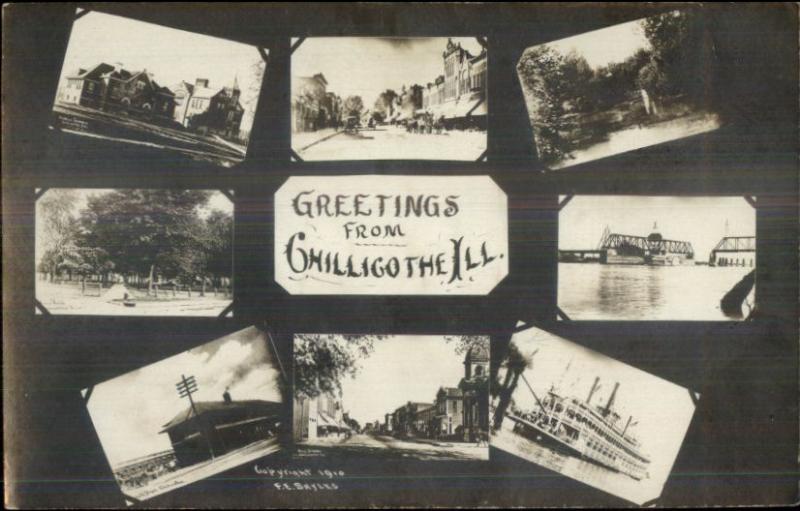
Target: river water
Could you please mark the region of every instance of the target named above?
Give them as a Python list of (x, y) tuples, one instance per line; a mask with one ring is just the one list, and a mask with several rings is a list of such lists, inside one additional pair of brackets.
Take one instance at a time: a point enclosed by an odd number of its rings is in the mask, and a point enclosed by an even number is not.
[[(626, 265), (611, 265), (595, 263), (558, 263), (558, 306), (571, 320), (693, 320), (718, 321), (736, 319), (725, 316), (720, 309), (720, 300), (731, 288), (753, 269), (749, 267), (711, 267), (703, 265), (668, 266)], [(747, 300), (752, 304), (754, 296), (752, 291)], [(743, 310), (745, 317), (749, 311), (745, 304)]]
[(566, 454), (560, 453), (517, 434), (513, 430), (512, 421), (506, 418), (503, 422), (500, 429), (493, 433), (490, 440), (492, 447), (505, 451), (538, 465), (640, 505), (656, 497), (660, 494), (664, 481), (657, 481), (650, 479), (636, 480), (626, 475)]

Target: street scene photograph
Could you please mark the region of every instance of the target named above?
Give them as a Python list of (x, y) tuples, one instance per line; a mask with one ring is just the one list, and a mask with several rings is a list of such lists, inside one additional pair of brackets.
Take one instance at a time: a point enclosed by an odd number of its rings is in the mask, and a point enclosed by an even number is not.
[(594, 196), (573, 196), (562, 200), (563, 207), (559, 213), (558, 304), (562, 319), (583, 320), (697, 320), (708, 321), (741, 320), (751, 317), (756, 311), (756, 212), (753, 199), (746, 197)]
[(492, 446), (523, 459), (639, 505), (643, 505), (658, 498), (672, 469), (695, 410), (695, 403), (689, 390), (539, 329), (531, 328), (514, 334), (506, 356), (500, 365), (497, 382), (492, 385)]
[(416, 460), (435, 461), (488, 460), (489, 396), (489, 338), (484, 336), (417, 336), (297, 334), (294, 340), (294, 403), (293, 432), (297, 453), (301, 456), (320, 456), (335, 460), (347, 458), (369, 458), (390, 461)]
[(229, 168), (245, 159), (266, 65), (257, 47), (98, 12), (78, 9), (66, 52), (53, 108), (51, 127), (62, 132), (90, 137), (101, 143), (134, 145), (144, 152), (155, 151)]
[(692, 10), (677, 10), (531, 47), (524, 52), (516, 68), (523, 90), (540, 162), (552, 169), (558, 169), (714, 130), (721, 126), (720, 118), (715, 111), (710, 69), (712, 54), (705, 43), (705, 23), (700, 12)]
[(233, 201), (222, 192), (205, 190), (101, 189), (79, 189), (56, 188), (43, 190), (36, 204), (35, 249), (37, 313), (57, 314), (148, 316), (218, 316), (230, 305), (233, 298)]
[(485, 39), (466, 38), (320, 37), (292, 41), (298, 45), (292, 56), (292, 148), (302, 160), (373, 160), (402, 159), (474, 161), (483, 155), (487, 146), (487, 49)]
[(252, 326), (179, 354), (101, 383), (82, 391), (94, 427), (120, 490), (129, 505), (131, 505), (280, 451), (277, 433), (281, 424), (282, 404), (280, 375), (264, 331)]

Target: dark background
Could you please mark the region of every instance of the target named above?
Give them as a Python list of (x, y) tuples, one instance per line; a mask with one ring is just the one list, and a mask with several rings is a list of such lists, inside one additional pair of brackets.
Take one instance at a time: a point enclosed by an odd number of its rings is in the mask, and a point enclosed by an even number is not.
[[(265, 47), (270, 55), (246, 162), (233, 169), (217, 168), (135, 148), (110, 149), (86, 138), (63, 135), (46, 128), (76, 5), (10, 5), (3, 10), (3, 202), (4, 418), (7, 504), (17, 507), (124, 506), (85, 408), (80, 389), (193, 347), (245, 326), (266, 321), (290, 370), (292, 332), (490, 334), (495, 367), (518, 320), (526, 321), (702, 394), (695, 416), (658, 505), (790, 504), (797, 501), (798, 459), (798, 15), (795, 4), (703, 6), (716, 58), (708, 68), (726, 125), (713, 132), (548, 173), (539, 166), (515, 65), (526, 47), (669, 10), (670, 6), (575, 4), (512, 5), (284, 4), (260, 5), (86, 4), (97, 10)], [(292, 297), (275, 284), (272, 273), (272, 196), (289, 175), (374, 174), (490, 174), (509, 195), (510, 275), (487, 297)], [(231, 188), (237, 194), (234, 319), (35, 316), (34, 311), (34, 192), (39, 187)], [(757, 316), (748, 322), (572, 322), (556, 320), (558, 196), (572, 193), (658, 195), (745, 195), (757, 197)], [(488, 153), (484, 163), (412, 161), (304, 163), (290, 161), (290, 37), (342, 35), (403, 36), (484, 36), (488, 38)], [(145, 502), (147, 506), (207, 507), (414, 506), (618, 506), (628, 503), (492, 448), (490, 462), (388, 463), (375, 461), (293, 460), (290, 447), (261, 464), (276, 468), (332, 467), (346, 472), (337, 492), (280, 492), (248, 465)]]

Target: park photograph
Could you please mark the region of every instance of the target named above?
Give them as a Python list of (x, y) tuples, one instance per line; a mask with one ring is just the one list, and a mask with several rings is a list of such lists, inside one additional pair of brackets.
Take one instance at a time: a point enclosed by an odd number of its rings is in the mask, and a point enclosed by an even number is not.
[(266, 66), (266, 50), (242, 43), (78, 8), (64, 59), (52, 112), (51, 128), (67, 134), (82, 136), (111, 147), (131, 146), (142, 152), (160, 153), (192, 162), (204, 162), (224, 168), (232, 167), (245, 159)]
[(539, 161), (550, 169), (559, 169), (715, 130), (721, 126), (721, 119), (716, 111), (712, 79), (713, 54), (710, 49), (701, 12), (686, 9), (673, 11), (527, 48), (516, 66), (528, 111)]
[(104, 189), (81, 189), (56, 188), (39, 190), (35, 221), (36, 309), (39, 314), (123, 315), (128, 316), (218, 316), (229, 307), (233, 298), (233, 202), (224, 192), (204, 190)]

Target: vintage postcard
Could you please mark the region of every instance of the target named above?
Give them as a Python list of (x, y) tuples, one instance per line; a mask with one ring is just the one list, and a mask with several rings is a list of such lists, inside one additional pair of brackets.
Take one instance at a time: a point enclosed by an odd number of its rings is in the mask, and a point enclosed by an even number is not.
[(89, 137), (101, 144), (129, 144), (150, 151), (155, 150), (196, 161), (208, 162), (224, 167), (231, 167), (245, 158), (265, 70), (267, 64), (256, 47), (98, 12), (78, 10), (72, 30), (53, 107), (52, 127), (66, 133)]
[(739, 320), (747, 318), (755, 308), (756, 242), (756, 210), (746, 197), (582, 196), (573, 196), (564, 203), (559, 215), (558, 305), (564, 315), (573, 320)]
[(639, 505), (658, 499), (669, 475), (694, 413), (696, 396), (686, 389), (537, 328), (532, 328), (513, 334), (506, 358), (501, 362), (497, 388), (493, 388), (491, 446)]
[(708, 68), (713, 54), (705, 45), (705, 24), (699, 11), (678, 10), (613, 26), (528, 48), (518, 63), (517, 68), (529, 113), (539, 160), (551, 169), (558, 169), (714, 130), (720, 127), (722, 121), (715, 111)]
[(388, 159), (451, 160), (477, 160), (487, 148), (487, 49), (485, 39), (467, 38), (337, 37), (333, 38), (310, 38), (300, 41), (292, 56), (292, 148), (304, 160), (384, 160)]
[(282, 422), (283, 407), (280, 389), (280, 373), (268, 344), (265, 332), (253, 326), (153, 364), (98, 384), (83, 391), (92, 421), (119, 488), (130, 505), (266, 456), (280, 449), (276, 434)]
[(488, 460), (489, 337), (480, 336), (433, 336), (298, 334), (294, 340), (294, 438), (301, 454), (310, 448), (318, 455), (337, 459), (365, 456), (389, 460)]
[(39, 313), (64, 314), (156, 316), (218, 316), (229, 306), (233, 298), (232, 279), (233, 203), (226, 193), (211, 190), (91, 189), (56, 188), (44, 190), (36, 205), (36, 296)]

